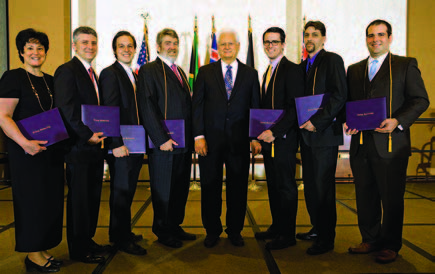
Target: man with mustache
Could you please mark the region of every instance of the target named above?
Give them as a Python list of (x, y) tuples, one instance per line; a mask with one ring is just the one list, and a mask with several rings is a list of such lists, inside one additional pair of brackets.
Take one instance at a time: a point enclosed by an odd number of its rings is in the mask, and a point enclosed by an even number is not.
[(309, 57), (301, 65), (305, 73), (305, 87), (304, 96), (329, 93), (330, 97), (328, 102), (306, 122), (300, 126), (301, 138), (300, 144), (303, 172), (305, 200), (313, 227), (308, 233), (297, 233), (296, 238), (303, 240), (315, 240), (314, 244), (307, 250), (307, 254), (314, 255), (326, 253), (334, 248), (336, 217), (335, 190), (335, 175), (338, 153), (338, 146), (343, 144), (343, 137), (342, 124), (337, 117), (345, 104), (347, 97), (347, 89), (346, 78), (343, 60), (339, 55), (323, 50), (326, 39), (326, 29), (323, 23), (319, 21), (309, 21), (304, 28), (304, 41)]
[[(106, 142), (106, 148), (112, 150), (112, 154), (107, 155), (106, 159), (108, 163), (110, 172), (110, 198), (109, 202), (110, 208), (109, 238), (120, 250), (133, 255), (146, 255), (146, 250), (135, 242), (142, 240), (142, 235), (136, 235), (131, 232), (131, 206), (136, 189), (138, 179), (142, 165), (144, 154), (132, 154), (124, 144), (122, 137), (109, 137)], [(116, 60), (114, 64), (102, 70), (100, 77), (100, 83), (102, 98), (102, 105), (113, 106), (119, 107), (120, 111), (120, 125), (140, 125), (139, 113), (137, 104), (136, 91), (137, 82), (135, 73), (131, 70), (131, 63), (135, 54), (136, 46), (136, 40), (128, 31), (120, 31), (114, 37), (112, 43), (112, 47)]]
[(90, 263), (99, 263), (104, 262), (106, 258), (99, 256), (101, 252), (110, 251), (110, 246), (102, 246), (95, 243), (92, 238), (95, 234), (98, 219), (103, 175), (104, 153), (101, 145), (103, 132), (93, 132), (88, 126), (84, 125), (81, 119), (81, 105), (100, 105), (100, 87), (95, 73), (91, 65), (98, 51), (98, 40), (96, 31), (89, 27), (79, 27), (73, 33), (73, 48), (76, 56), (70, 61), (60, 66), (56, 71), (54, 77), (54, 87), (56, 91), (55, 100), (55, 106), (60, 108), (63, 117), (70, 136), (68, 143), (68, 151), (65, 157), (66, 165), (66, 176), (68, 187), (67, 210), (67, 237), (70, 259)]
[[(223, 30), (218, 37), (218, 51), (221, 59), (217, 62), (209, 64), (200, 68), (194, 87), (193, 100), (193, 133), (195, 137), (195, 150), (199, 155), (199, 163), (201, 175), (201, 212), (203, 224), (207, 234), (203, 244), (209, 249), (217, 244), (223, 230), (220, 218), (222, 209), (222, 194), (223, 166), (225, 163), (226, 173), (226, 201), (227, 207), (226, 222), (228, 238), (234, 246), (244, 246), (244, 241), (241, 234), (243, 228), (246, 210), (250, 155), (249, 124), (249, 108), (259, 108), (259, 87), (258, 74), (256, 70), (240, 62), (236, 58), (240, 48), (240, 44), (237, 34), (232, 30)], [(261, 151), (261, 145), (255, 141), (252, 145), (252, 151), (255, 155)]]
[(389, 50), (393, 39), (391, 25), (387, 22), (379, 19), (370, 23), (366, 30), (366, 43), (370, 54), (368, 58), (348, 67), (349, 101), (381, 97), (387, 97), (387, 117), (376, 130), (362, 131), (345, 127), (346, 133), (352, 135), (350, 150), (350, 163), (354, 177), (358, 215), (358, 223), (362, 238), (362, 243), (349, 249), (349, 253), (356, 254), (365, 254), (380, 250), (375, 259), (379, 263), (389, 263), (395, 261), (402, 246), (402, 236), (404, 209), (404, 198), (408, 160), (411, 154), (410, 127), (416, 120), (429, 106), (428, 96), (415, 58), (404, 57), (391, 54)]
[[(185, 232), (180, 226), (183, 222), (185, 214), (185, 208), (189, 192), (191, 164), (193, 146), (192, 129), (191, 97), (189, 83), (183, 70), (175, 64), (179, 51), (179, 39), (177, 33), (171, 29), (164, 29), (158, 33), (156, 38), (158, 54), (156, 60), (141, 67), (138, 77), (138, 102), (141, 121), (156, 148), (150, 149), (148, 155), (151, 193), (154, 216), (152, 231), (158, 238), (158, 242), (166, 246), (174, 248), (181, 248), (183, 240), (196, 240), (196, 235)], [(184, 120), (185, 148), (177, 148), (178, 143), (174, 141), (164, 127), (162, 122), (166, 120)]]

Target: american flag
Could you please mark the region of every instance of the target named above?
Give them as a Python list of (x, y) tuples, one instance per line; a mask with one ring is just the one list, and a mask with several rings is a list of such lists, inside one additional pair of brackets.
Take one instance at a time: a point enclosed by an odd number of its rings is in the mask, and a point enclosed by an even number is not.
[(141, 46), (140, 52), (137, 60), (137, 64), (135, 72), (138, 74), (140, 67), (150, 61), (150, 58), (148, 50), (148, 31), (146, 22), (146, 18), (145, 17), (144, 29), (144, 33), (143, 40)]

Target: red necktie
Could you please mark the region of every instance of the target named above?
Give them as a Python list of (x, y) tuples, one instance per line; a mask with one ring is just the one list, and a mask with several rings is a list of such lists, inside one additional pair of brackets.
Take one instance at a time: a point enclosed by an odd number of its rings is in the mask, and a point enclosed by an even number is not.
[(177, 67), (174, 63), (173, 65), (172, 63), (171, 68), (177, 77), (183, 87), (183, 82), (178, 72)]

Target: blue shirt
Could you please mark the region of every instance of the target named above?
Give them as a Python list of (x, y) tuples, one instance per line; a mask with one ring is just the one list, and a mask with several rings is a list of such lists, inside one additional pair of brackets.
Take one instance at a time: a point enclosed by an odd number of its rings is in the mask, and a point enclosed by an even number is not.
[(316, 57), (319, 53), (320, 51), (319, 52), (315, 54), (312, 58), (308, 57), (307, 61), (306, 72), (308, 72), (308, 68), (311, 63), (311, 67), (312, 66), (314, 62)]

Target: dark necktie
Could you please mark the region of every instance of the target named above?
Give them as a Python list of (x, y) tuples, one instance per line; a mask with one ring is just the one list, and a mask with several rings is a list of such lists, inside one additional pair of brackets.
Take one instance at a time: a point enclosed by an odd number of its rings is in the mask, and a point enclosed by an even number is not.
[(312, 65), (312, 64), (309, 60), (308, 63), (307, 75), (309, 75)]
[(227, 65), (227, 72), (226, 70), (224, 81), (225, 79), (225, 86), (227, 94), (227, 98), (229, 99), (230, 98), (233, 86), (232, 75), (232, 69), (231, 65)]

